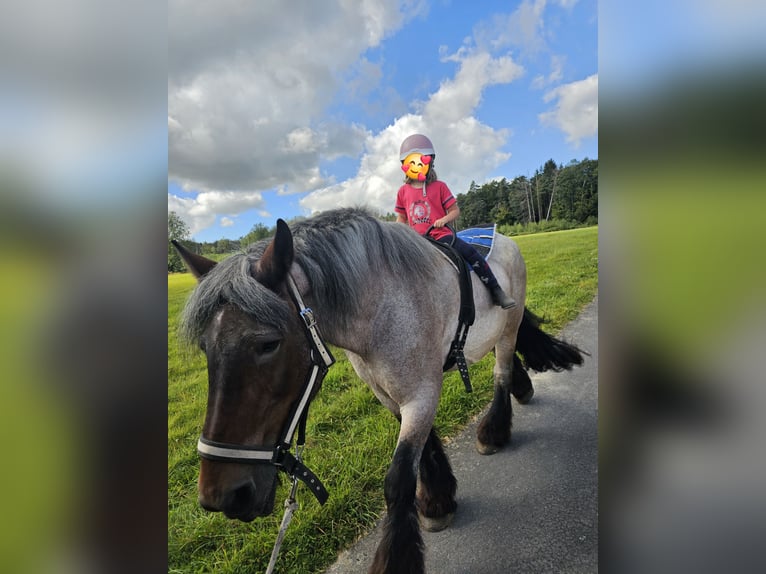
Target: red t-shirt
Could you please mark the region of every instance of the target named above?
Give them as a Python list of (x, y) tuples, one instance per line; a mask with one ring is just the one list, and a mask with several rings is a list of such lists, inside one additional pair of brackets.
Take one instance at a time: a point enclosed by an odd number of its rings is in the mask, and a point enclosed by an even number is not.
[[(438, 180), (417, 189), (407, 182), (398, 190), (395, 208), (395, 212), (406, 217), (409, 225), (422, 235), (426, 232), (433, 222), (445, 216), (449, 208), (457, 202), (446, 184)], [(452, 234), (450, 230), (443, 227), (433, 229), (430, 235), (436, 239)]]

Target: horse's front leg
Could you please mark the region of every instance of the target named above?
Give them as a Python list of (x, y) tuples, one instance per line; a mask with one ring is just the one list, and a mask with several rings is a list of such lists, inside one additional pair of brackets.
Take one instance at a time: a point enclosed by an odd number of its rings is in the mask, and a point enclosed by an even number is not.
[(401, 428), (398, 442), (393, 459), (385, 478), (385, 496), (387, 512), (383, 527), (383, 534), (370, 569), (369, 574), (421, 574), (425, 571), (423, 547), (415, 501), (417, 484), (417, 476), (421, 455), (430, 431), (438, 402), (437, 396), (408, 403), (400, 408)]

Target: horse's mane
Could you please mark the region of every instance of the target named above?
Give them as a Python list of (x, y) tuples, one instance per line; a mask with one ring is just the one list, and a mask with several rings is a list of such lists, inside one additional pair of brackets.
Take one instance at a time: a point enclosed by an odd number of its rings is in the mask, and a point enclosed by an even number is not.
[[(325, 212), (291, 226), (295, 252), (295, 262), (305, 271), (317, 306), (333, 317), (333, 321), (341, 324), (357, 310), (383, 273), (389, 273), (426, 286), (436, 280), (436, 267), (433, 248), (406, 225), (382, 222), (362, 208), (345, 208)], [(250, 271), (272, 239), (265, 239), (251, 245), (245, 253), (234, 254), (214, 267), (195, 289), (187, 303), (181, 318), (181, 335), (189, 341), (197, 340), (218, 308), (225, 303), (233, 304), (262, 321), (282, 329), (288, 316), (289, 309), (285, 301), (253, 279)]]

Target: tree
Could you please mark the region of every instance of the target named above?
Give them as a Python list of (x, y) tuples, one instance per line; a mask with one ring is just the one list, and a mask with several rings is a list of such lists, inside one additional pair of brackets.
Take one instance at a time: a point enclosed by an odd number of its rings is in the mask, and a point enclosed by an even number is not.
[(545, 221), (549, 220), (553, 201), (555, 195), (557, 180), (561, 169), (556, 165), (555, 160), (551, 159), (545, 163), (543, 170), (544, 182), (544, 188), (547, 201), (547, 207), (545, 215)]
[(598, 160), (590, 160), (586, 158), (578, 163), (571, 163), (561, 170), (557, 181), (555, 197), (552, 202), (552, 213), (554, 218), (571, 220), (580, 223), (585, 223), (589, 218), (598, 219)]
[(528, 204), (528, 194), (529, 184), (528, 179), (524, 176), (518, 176), (512, 180), (509, 186), (509, 197), (510, 209), (512, 216), (507, 223), (511, 225), (517, 223), (523, 223), (531, 221), (530, 207)]
[(559, 219), (574, 220), (575, 202), (579, 183), (578, 176), (580, 163), (571, 163), (561, 170), (557, 182), (557, 190), (552, 202), (552, 215), (554, 219)]
[(229, 254), (239, 249), (240, 247), (239, 241), (233, 240), (227, 238), (223, 238), (215, 241), (213, 245), (213, 253), (218, 254)]
[(274, 234), (276, 230), (276, 226), (270, 229), (262, 223), (259, 222), (254, 225), (249, 232), (240, 239), (240, 243), (243, 248), (262, 239), (268, 238)]
[(176, 250), (172, 245), (171, 240), (182, 241), (190, 239), (191, 234), (188, 226), (179, 215), (172, 211), (168, 212), (168, 272), (181, 272), (185, 271), (185, 267), (181, 259)]
[(589, 218), (598, 218), (598, 160), (589, 160), (586, 158), (581, 164), (581, 179), (579, 193), (575, 206), (575, 219), (580, 222), (584, 222)]

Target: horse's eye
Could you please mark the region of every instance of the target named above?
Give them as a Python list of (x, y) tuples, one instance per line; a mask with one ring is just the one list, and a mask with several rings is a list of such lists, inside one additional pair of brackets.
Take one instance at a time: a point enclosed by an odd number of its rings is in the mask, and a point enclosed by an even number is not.
[(261, 344), (260, 352), (263, 354), (268, 354), (273, 352), (277, 350), (281, 344), (280, 340), (276, 340), (272, 341), (267, 341)]

